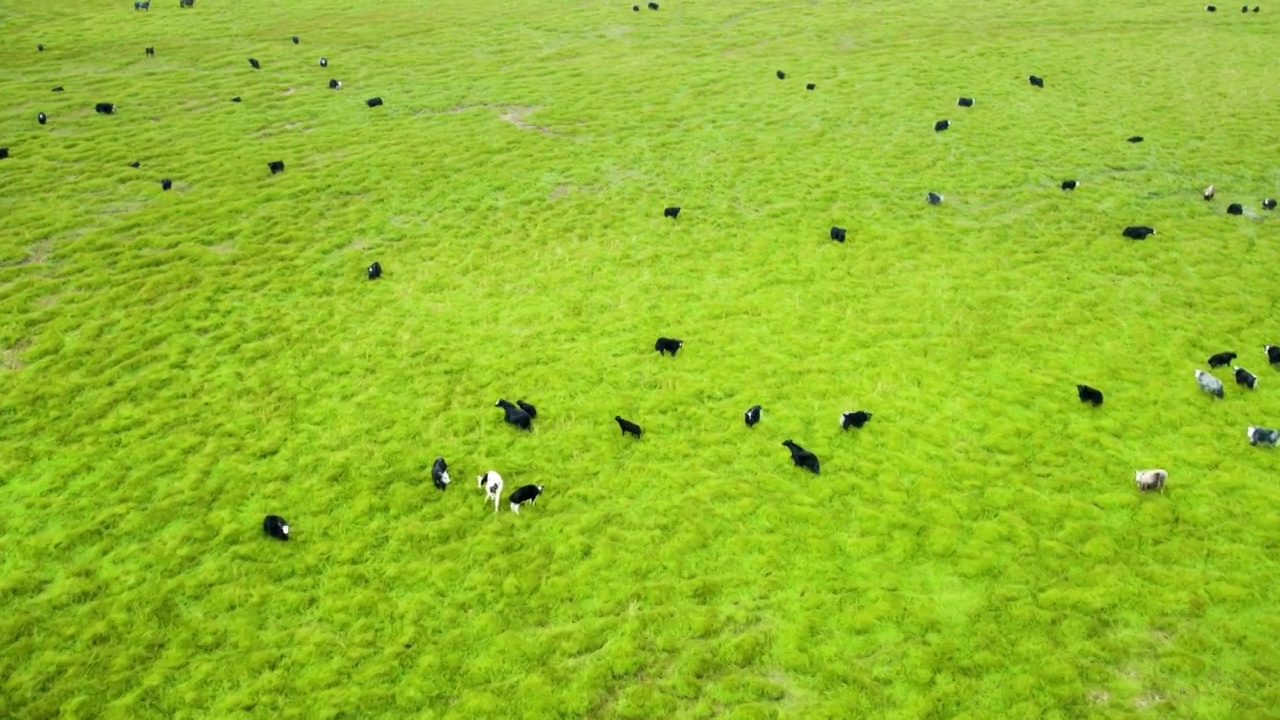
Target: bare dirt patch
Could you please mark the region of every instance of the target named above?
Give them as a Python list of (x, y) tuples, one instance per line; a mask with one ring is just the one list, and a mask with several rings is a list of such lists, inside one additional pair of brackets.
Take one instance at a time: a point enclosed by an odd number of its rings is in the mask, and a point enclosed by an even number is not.
[(36, 243), (28, 248), (28, 254), (23, 258), (6, 262), (0, 262), (0, 266), (23, 266), (33, 264), (42, 264), (46, 263), (51, 252), (52, 248), (52, 241), (46, 238)]
[(532, 124), (525, 119), (528, 115), (538, 110), (538, 107), (532, 106), (489, 104), (478, 104), (474, 105), (458, 105), (443, 111), (435, 111), (423, 110), (415, 111), (415, 115), (426, 114), (430, 115), (447, 114), (457, 114), (469, 110), (479, 108), (496, 109), (501, 111), (499, 117), (503, 121), (512, 123), (521, 129), (530, 130), (553, 135), (557, 134), (549, 127)]
[(223, 255), (229, 254), (235, 250), (230, 244), (218, 244), (216, 245), (208, 246), (208, 249), (218, 254)]
[(18, 370), (27, 366), (18, 356), (31, 345), (31, 341), (24, 339), (19, 341), (8, 348), (0, 350), (0, 367), (9, 370)]
[(1134, 701), (1134, 705), (1140, 710), (1145, 710), (1157, 704), (1161, 703), (1165, 699), (1163, 695), (1154, 691), (1150, 691), (1138, 697)]
[(1106, 705), (1110, 700), (1110, 696), (1109, 692), (1102, 690), (1093, 690), (1088, 693), (1088, 698), (1090, 702), (1100, 705)]
[(571, 188), (567, 185), (561, 184), (556, 186), (549, 194), (548, 199), (551, 200), (556, 200), (566, 196), (569, 192)]

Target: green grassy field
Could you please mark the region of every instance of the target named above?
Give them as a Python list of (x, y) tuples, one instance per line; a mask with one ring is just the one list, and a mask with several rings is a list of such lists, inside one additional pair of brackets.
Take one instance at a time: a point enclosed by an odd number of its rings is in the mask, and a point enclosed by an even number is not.
[[(1280, 425), (1280, 380), (1261, 348), (1278, 342), (1280, 223), (1259, 201), (1280, 194), (1280, 7), (1207, 14), (1195, 3), (974, 0), (899, 3), (678, 1), (635, 13), (627, 2), (242, 0), (158, 1), (144, 14), (127, 2), (0, 0), (0, 147), (0, 380), (0, 718), (1280, 718), (1280, 518), (1276, 452), (1247, 445), (1246, 425)], [(1262, 382), (1215, 401), (1197, 389), (1192, 372), (1220, 350), (1235, 350)], [(474, 478), (490, 468), (546, 494), (518, 516), (486, 506)], [(542, 413), (528, 436), (502, 425), (497, 398), (532, 400)], [(1138, 495), (1132, 472), (1154, 466), (1171, 472), (1166, 495)], [(821, 456), (820, 477), (793, 467), (780, 443), (790, 437)], [(455, 485), (440, 494), (427, 477), (434, 456), (448, 457)], [(290, 543), (262, 536), (265, 513), (291, 521)], [(1075, 383), (1099, 386), (1108, 398), (1097, 410), (1076, 401)], [(863, 431), (840, 432), (841, 410), (874, 412)], [(652, 352), (659, 334), (686, 340), (676, 360)], [(641, 442), (619, 436), (617, 413), (646, 427)], [(1144, 243), (1119, 236), (1132, 223), (1159, 229)], [(765, 419), (748, 430), (740, 413), (758, 402)], [(830, 225), (849, 228), (845, 245), (826, 239)], [(374, 259), (387, 271), (378, 283), (363, 278)]]

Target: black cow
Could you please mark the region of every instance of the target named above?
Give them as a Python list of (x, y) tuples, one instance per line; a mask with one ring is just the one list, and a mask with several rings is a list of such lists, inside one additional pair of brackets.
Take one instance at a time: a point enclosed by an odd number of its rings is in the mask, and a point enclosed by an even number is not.
[(367, 267), (367, 278), (370, 280), (375, 280), (381, 277), (382, 273), (382, 267), (379, 262), (376, 261)]
[(253, 58), (249, 58), (248, 61), (254, 69), (260, 69), (260, 62)]
[(9, 156), (9, 147), (0, 147), (0, 159), (7, 159)]
[(1214, 354), (1208, 358), (1208, 363), (1211, 368), (1216, 368), (1230, 364), (1237, 356), (1237, 354), (1233, 352), (1228, 351)]
[(166, 178), (161, 180), (160, 183), (163, 191), (167, 191), (171, 189), (172, 185), (172, 181)]
[(1029, 75), (1028, 78), (1030, 84), (1035, 87), (1044, 88), (1044, 81), (1041, 77), (1033, 75)]
[(52, 92), (64, 92), (64, 88), (62, 86), (59, 86), (52, 88)]
[(1249, 9), (1247, 5), (1246, 6), (1242, 6), (1241, 10), (1242, 14), (1247, 13), (1248, 13)]
[(655, 11), (659, 9), (659, 4), (655, 2), (649, 2), (647, 7), (651, 10)]
[(147, 2), (135, 2), (135, 11), (140, 10), (149, 11), (150, 0), (145, 1)]
[(336, 90), (341, 89), (342, 85), (340, 81), (336, 79), (330, 79), (328, 84), (328, 88)]
[(1273, 365), (1280, 364), (1280, 347), (1273, 345), (1265, 345), (1264, 348), (1267, 354), (1269, 363)]
[(790, 451), (793, 464), (797, 467), (802, 467), (807, 469), (816, 474), (820, 474), (820, 464), (817, 456), (788, 439), (781, 444), (788, 447)]
[(366, 101), (367, 106), (371, 108), (384, 105), (383, 100), (379, 97), (374, 97)]
[(240, 96), (235, 96), (231, 98), (232, 103), (233, 102), (238, 103), (242, 102), (242, 100)]
[(780, 70), (779, 70), (777, 71), (776, 72), (776, 77), (780, 80), (781, 80), (785, 79), (786, 75), (784, 71)]
[(1081, 402), (1086, 402), (1096, 406), (1103, 404), (1103, 393), (1099, 390), (1084, 384), (1077, 384), (1077, 393)]
[(640, 439), (642, 432), (642, 428), (638, 425), (625, 419), (620, 416), (615, 416), (615, 420), (618, 424), (622, 433), (633, 435), (636, 439)]
[(967, 97), (959, 97), (956, 105), (963, 107), (972, 107), (974, 104), (974, 99)]
[(762, 408), (760, 405), (752, 405), (744, 414), (744, 422), (748, 427), (752, 427), (759, 422), (761, 418)]
[(281, 540), (289, 540), (289, 525), (285, 519), (276, 515), (268, 515), (264, 517), (263, 526), (263, 530), (266, 535)]
[(811, 91), (816, 89), (816, 84), (814, 83), (810, 83), (806, 84), (806, 90), (807, 90)]
[(439, 490), (444, 491), (447, 487), (451, 480), (447, 471), (447, 463), (443, 457), (439, 456), (434, 460), (431, 471), (431, 475), (434, 486)]
[(191, 8), (194, 4), (194, 0), (180, 0), (180, 8)]
[(43, 44), (38, 44), (36, 49), (40, 52), (43, 52), (45, 48)]
[(633, 8), (632, 8), (634, 12), (638, 12), (639, 10), (639, 6), (637, 5), (633, 5)]
[(1073, 191), (1079, 186), (1079, 182), (1076, 180), (1066, 180), (1061, 183), (1060, 187), (1064, 191)]
[(273, 175), (284, 171), (285, 165), (283, 161), (270, 161), (268, 164), (270, 170)]
[(950, 125), (950, 121), (945, 119), (936, 122), (934, 126), (935, 132), (940, 132), (949, 129)]
[(1276, 199), (1272, 198), (1267, 198), (1262, 201), (1262, 207), (1266, 210), (1270, 211), (1275, 209), (1277, 205)]
[(138, 168), (140, 168), (140, 161), (133, 161), (135, 162), (129, 164), (129, 167), (137, 169)]
[(522, 486), (514, 491), (509, 498), (510, 507), (514, 513), (519, 514), (519, 509), (520, 505), (527, 503), (531, 505), (535, 503), (536, 499), (542, 494), (543, 486), (533, 484)]
[(1237, 203), (1233, 203), (1228, 206), (1227, 211), (1228, 215), (1234, 215), (1238, 216), (1243, 214), (1243, 208), (1241, 204)]
[(860, 410), (858, 411), (842, 412), (841, 416), (841, 429), (847, 431), (850, 427), (861, 428), (872, 418), (872, 413)]
[(1127, 142), (1132, 143), (1140, 143), (1144, 141), (1144, 136), (1132, 136), (1127, 139)]
[(114, 104), (108, 103), (97, 103), (95, 106), (95, 111), (100, 114), (114, 114), (116, 111)]
[(677, 219), (680, 212), (681, 208), (677, 206), (672, 206), (664, 209), (663, 213), (664, 217), (668, 217), (673, 219)]
[(1251, 390), (1256, 389), (1257, 377), (1240, 366), (1233, 366), (1235, 381), (1239, 384), (1247, 386)]
[(1145, 226), (1129, 226), (1124, 229), (1123, 234), (1126, 237), (1137, 240), (1141, 240), (1145, 239), (1150, 235), (1156, 234), (1155, 229)]
[(154, 57), (155, 53), (153, 46), (149, 46), (145, 48), (145, 55), (149, 57)]
[(538, 414), (537, 410), (535, 406), (522, 400), (517, 400), (516, 405), (528, 415), (532, 419), (536, 419)]
[(495, 407), (501, 407), (504, 411), (504, 420), (509, 424), (527, 431), (532, 429), (531, 417), (526, 411), (504, 399), (500, 399), (495, 403)]
[(830, 230), (830, 238), (831, 240), (843, 243), (846, 239), (846, 229), (841, 227), (833, 226)]
[(37, 120), (39, 124), (44, 125), (47, 123), (47, 115), (43, 112), (39, 112), (37, 116)]
[(291, 37), (291, 39), (293, 44), (299, 44), (300, 40), (301, 39), (297, 36), (295, 35)]
[(660, 337), (655, 341), (654, 350), (664, 355), (668, 352), (674, 357), (682, 347), (684, 341), (677, 339), (664, 337)]
[(327, 67), (328, 63), (328, 59), (324, 57), (320, 57), (319, 60), (319, 66), (323, 68), (323, 67)]
[(1213, 5), (1207, 5), (1206, 8), (1205, 8), (1207, 12), (1216, 12), (1217, 8)]

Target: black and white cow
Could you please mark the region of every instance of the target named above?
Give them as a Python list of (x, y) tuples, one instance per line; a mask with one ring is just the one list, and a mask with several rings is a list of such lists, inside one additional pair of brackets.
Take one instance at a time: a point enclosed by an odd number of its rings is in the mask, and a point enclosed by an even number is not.
[(872, 418), (872, 413), (861, 410), (855, 411), (843, 412), (841, 415), (841, 429), (847, 431), (850, 427), (861, 428)]
[(516, 489), (510, 496), (509, 500), (511, 511), (519, 515), (520, 509), (520, 505), (527, 503), (531, 505), (535, 503), (536, 499), (542, 494), (543, 486), (529, 484)]
[(100, 114), (112, 114), (116, 113), (116, 108), (114, 104), (108, 103), (97, 103), (95, 106), (95, 111)]
[(431, 470), (431, 475), (434, 486), (439, 490), (444, 491), (451, 481), (447, 469), (447, 463), (443, 457), (439, 456), (434, 461)]
[(757, 404), (750, 407), (744, 413), (744, 422), (748, 427), (752, 427), (760, 421), (762, 413), (762, 406)]
[(327, 58), (323, 57), (319, 57), (319, 66), (323, 68), (328, 66), (328, 62)]
[(935, 206), (939, 205), (943, 202), (944, 198), (941, 194), (932, 191), (926, 194), (926, 199), (928, 203)]
[(1262, 201), (1261, 205), (1264, 209), (1269, 211), (1273, 210), (1277, 207), (1277, 203), (1276, 199), (1272, 198), (1267, 198)]
[(1275, 447), (1280, 440), (1280, 430), (1262, 427), (1249, 426), (1247, 430), (1247, 435), (1251, 445), (1260, 445), (1270, 447)]
[(263, 527), (264, 533), (271, 537), (281, 540), (287, 541), (289, 537), (290, 526), (285, 519), (276, 515), (268, 515), (264, 517)]
[(338, 90), (342, 88), (342, 84), (339, 80), (335, 79), (330, 79), (328, 85), (329, 89)]
[(37, 120), (40, 125), (45, 125), (47, 122), (47, 115), (43, 112), (39, 112), (37, 116)]
[(1239, 384), (1244, 385), (1252, 390), (1256, 388), (1257, 381), (1257, 377), (1245, 369), (1240, 366), (1233, 366), (1235, 381)]
[(502, 477), (495, 471), (491, 470), (478, 477), (478, 487), (484, 491), (486, 501), (492, 500), (494, 507), (496, 513), (499, 509), (500, 498), (504, 483)]
[(145, 2), (134, 2), (135, 11), (142, 10), (149, 12), (150, 1), (146, 0)]
[(501, 407), (504, 411), (504, 419), (506, 423), (527, 431), (532, 427), (531, 417), (526, 411), (504, 399), (500, 399), (495, 403), (495, 407)]
[(1205, 392), (1221, 399), (1224, 397), (1224, 387), (1222, 382), (1217, 378), (1208, 372), (1196, 369), (1195, 374), (1198, 386)]
[(1076, 180), (1064, 180), (1060, 186), (1063, 191), (1074, 191), (1078, 187), (1080, 183)]
[(381, 277), (383, 271), (380, 262), (374, 261), (367, 269), (367, 278), (370, 280), (375, 280)]

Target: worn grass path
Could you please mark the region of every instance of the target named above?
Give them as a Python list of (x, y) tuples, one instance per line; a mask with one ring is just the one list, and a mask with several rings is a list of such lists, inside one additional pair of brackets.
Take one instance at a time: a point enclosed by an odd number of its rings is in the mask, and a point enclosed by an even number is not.
[[(137, 14), (128, 2), (0, 0), (0, 147), (0, 362), (0, 718), (1260, 718), (1280, 716), (1280, 519), (1276, 453), (1246, 445), (1246, 424), (1280, 425), (1280, 374), (1267, 367), (1261, 345), (1278, 342), (1280, 219), (1258, 206), (1280, 192), (1280, 7), (1209, 15), (1193, 3), (976, 0), (892, 3), (663, 1), (658, 13), (615, 2), (199, 0), (191, 11), (164, 0)], [(1262, 382), (1212, 402), (1191, 378), (1208, 354), (1231, 348)], [(473, 479), (487, 468), (547, 493), (521, 516), (487, 510)], [(528, 398), (543, 412), (531, 435), (509, 431), (493, 401)], [(1134, 469), (1168, 468), (1168, 494), (1136, 495)], [(789, 467), (788, 437), (822, 457), (820, 478)], [(438, 494), (426, 474), (437, 453), (450, 459), (456, 486)], [(286, 545), (260, 535), (264, 513), (288, 517), (295, 535)], [(840, 410), (875, 412), (866, 430), (840, 433)], [(1125, 224), (1153, 224), (1159, 235), (1140, 244), (1119, 237)], [(1105, 390), (1100, 410), (1075, 401), (1079, 381)], [(662, 334), (686, 340), (674, 361), (650, 350)], [(640, 443), (618, 436), (615, 413), (647, 428)], [(743, 428), (741, 411), (760, 402), (761, 425)], [(825, 239), (832, 224), (850, 229), (845, 245)], [(362, 278), (373, 259), (387, 271), (376, 284)], [(94, 102), (116, 102), (117, 116), (94, 115)]]

